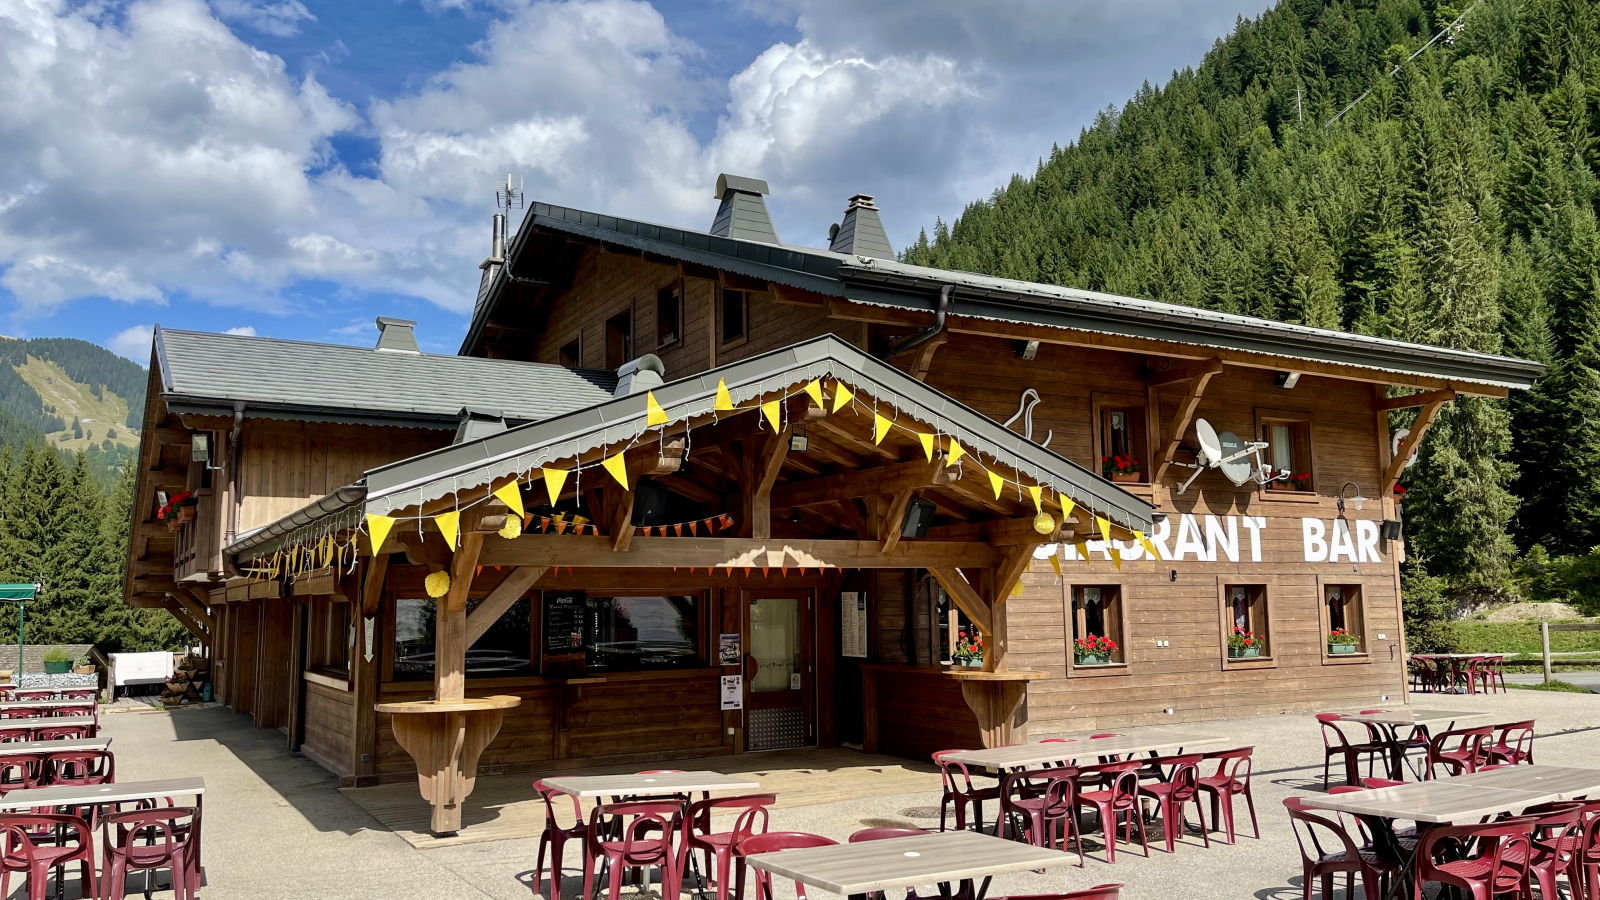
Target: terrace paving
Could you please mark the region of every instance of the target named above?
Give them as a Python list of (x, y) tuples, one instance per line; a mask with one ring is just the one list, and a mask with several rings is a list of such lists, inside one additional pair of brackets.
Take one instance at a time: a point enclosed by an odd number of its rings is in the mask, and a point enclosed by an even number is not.
[[(530, 898), (537, 838), (527, 837), (418, 849), (336, 789), (336, 779), (304, 757), (286, 752), (281, 731), (254, 729), (248, 716), (211, 708), (171, 712), (133, 711), (105, 715), (103, 733), (114, 738), (120, 780), (198, 775), (207, 778), (204, 900), (287, 897), (392, 900), (396, 898)], [(1256, 793), (1263, 840), (1242, 837), (1236, 846), (1222, 845), (1214, 834), (1211, 850), (1203, 849), (1198, 833), (1184, 835), (1172, 856), (1153, 846), (1150, 859), (1124, 849), (1113, 866), (1094, 842), (1086, 871), (1072, 867), (1042, 875), (1025, 873), (997, 878), (990, 896), (1058, 891), (1108, 882), (1123, 882), (1125, 898), (1292, 900), (1300, 896), (1298, 855), (1280, 800), (1291, 794), (1321, 789), (1321, 745), (1315, 724), (1305, 712), (1275, 716), (1183, 724), (1185, 728), (1237, 736), (1238, 743), (1256, 745)], [(877, 757), (858, 758), (871, 764), (838, 768), (826, 790), (809, 794), (816, 802), (779, 808), (773, 814), (772, 829), (818, 832), (841, 840), (856, 829), (880, 825), (937, 827), (939, 793), (915, 788), (927, 771), (914, 763), (898, 775)], [(1538, 719), (1537, 759), (1544, 765), (1600, 766), (1600, 700), (1591, 695), (1517, 691), (1511, 694), (1441, 697), (1413, 695), (1414, 705), (1489, 710), (1499, 718)], [(807, 776), (800, 771), (835, 767), (847, 750), (821, 754), (770, 754), (763, 762), (791, 764), (794, 772), (752, 765), (755, 755), (697, 762), (696, 767), (771, 773), (763, 783), (805, 798)], [(903, 791), (873, 792), (902, 777), (910, 779)], [(569, 876), (565, 895), (575, 896), (580, 882)], [(790, 887), (779, 885), (778, 898), (792, 898)]]

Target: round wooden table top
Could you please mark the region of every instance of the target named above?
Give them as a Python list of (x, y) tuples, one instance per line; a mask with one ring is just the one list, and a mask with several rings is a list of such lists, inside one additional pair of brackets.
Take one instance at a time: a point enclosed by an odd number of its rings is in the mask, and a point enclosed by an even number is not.
[(453, 701), (443, 701), (429, 700), (393, 702), (376, 704), (375, 709), (380, 712), (395, 714), (436, 714), (489, 711), (514, 708), (522, 702), (522, 698), (508, 695), (497, 695), (481, 698), (469, 698)]

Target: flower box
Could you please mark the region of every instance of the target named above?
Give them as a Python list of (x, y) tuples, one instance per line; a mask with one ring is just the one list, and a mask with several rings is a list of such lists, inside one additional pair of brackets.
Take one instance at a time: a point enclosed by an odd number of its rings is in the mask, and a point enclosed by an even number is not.
[(1114, 472), (1111, 476), (1111, 481), (1115, 483), (1139, 483), (1141, 479), (1141, 474), (1136, 472), (1122, 473)]
[(1244, 648), (1229, 648), (1228, 654), (1230, 658), (1252, 658), (1259, 657), (1260, 651), (1260, 647), (1248, 647)]
[(177, 512), (177, 521), (182, 522), (187, 522), (195, 519), (196, 508), (192, 506), (183, 506)]
[(1333, 655), (1347, 655), (1357, 653), (1357, 645), (1353, 644), (1328, 644), (1328, 652)]
[(1075, 654), (1074, 664), (1078, 666), (1096, 666), (1109, 664), (1111, 660), (1109, 653), (1080, 653)]
[(67, 660), (55, 661), (53, 660), (47, 660), (42, 663), (46, 674), (64, 674), (70, 672), (73, 666), (73, 660)]

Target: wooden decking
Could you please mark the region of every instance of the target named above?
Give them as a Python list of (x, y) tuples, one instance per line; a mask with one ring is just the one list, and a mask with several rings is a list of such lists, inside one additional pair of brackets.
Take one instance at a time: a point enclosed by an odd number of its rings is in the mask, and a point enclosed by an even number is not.
[[(814, 805), (841, 800), (940, 790), (938, 770), (930, 764), (845, 749), (807, 749), (714, 757), (706, 760), (677, 760), (661, 765), (665, 768), (711, 769), (760, 781), (762, 792), (777, 792), (779, 808)], [(480, 776), (462, 811), (462, 828), (452, 837), (435, 837), (428, 832), (431, 810), (414, 781), (367, 788), (345, 788), (340, 791), (385, 826), (418, 849), (500, 840), (537, 837), (542, 832), (544, 809), (531, 786), (538, 774)], [(632, 765), (562, 771), (562, 775), (600, 775), (633, 772), (650, 766)], [(570, 806), (565, 804), (557, 814), (565, 815)], [(585, 800), (585, 813), (593, 807)]]

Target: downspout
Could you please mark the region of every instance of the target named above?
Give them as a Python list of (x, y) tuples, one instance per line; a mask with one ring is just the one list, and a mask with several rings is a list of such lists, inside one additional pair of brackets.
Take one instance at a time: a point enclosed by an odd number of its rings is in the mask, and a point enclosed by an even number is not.
[(930, 328), (907, 336), (892, 343), (882, 353), (874, 355), (880, 360), (887, 361), (904, 353), (930, 340), (941, 332), (944, 328), (954, 286), (949, 283), (941, 287), (936, 315), (936, 321)]
[[(229, 456), (228, 467), (229, 493), (229, 504), (225, 534), (222, 546), (226, 547), (235, 541), (237, 534), (237, 524), (241, 507), (238, 466), (240, 441), (244, 420), (245, 402), (235, 400), (233, 426), (229, 434), (228, 445)], [(236, 575), (230, 558), (224, 553), (223, 565), (229, 575)]]

